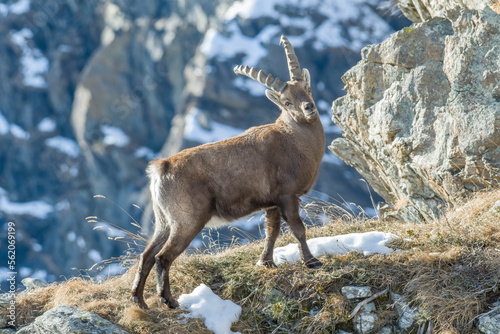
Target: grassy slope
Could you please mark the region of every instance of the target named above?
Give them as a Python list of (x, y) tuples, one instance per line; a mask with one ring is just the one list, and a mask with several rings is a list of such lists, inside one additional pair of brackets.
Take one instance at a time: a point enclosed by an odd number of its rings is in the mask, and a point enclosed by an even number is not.
[[(341, 287), (347, 285), (369, 285), (375, 293), (386, 288), (406, 296), (421, 309), (421, 321), (433, 320), (438, 333), (478, 333), (472, 326), (475, 317), (488, 310), (488, 306), (500, 297), (500, 212), (490, 209), (500, 198), (500, 190), (478, 195), (459, 208), (448, 213), (445, 218), (430, 224), (408, 224), (400, 222), (348, 217), (333, 214), (331, 222), (325, 226), (308, 229), (308, 238), (376, 230), (394, 233), (402, 238), (391, 245), (406, 251), (366, 257), (354, 252), (344, 255), (321, 257), (324, 267), (319, 270), (309, 270), (300, 263), (283, 265), (276, 269), (267, 269), (254, 266), (262, 249), (262, 241), (231, 248), (213, 255), (202, 254), (181, 256), (174, 264), (171, 275), (174, 296), (190, 292), (201, 283), (205, 283), (220, 296), (240, 304), (243, 309), (242, 316), (232, 329), (244, 333), (265, 333), (287, 331), (309, 333), (331, 332), (335, 329), (352, 330), (352, 322), (346, 319), (357, 303), (348, 301), (340, 292)], [(67, 305), (97, 313), (133, 333), (208, 333), (200, 319), (190, 319), (187, 324), (181, 325), (176, 320), (182, 311), (168, 309), (156, 301), (153, 271), (148, 280), (146, 294), (150, 310), (144, 311), (130, 303), (129, 292), (135, 270), (134, 266), (122, 276), (110, 279), (99, 285), (78, 277), (18, 297), (18, 325), (27, 324), (44, 311), (59, 305)], [(381, 324), (397, 322), (397, 315), (387, 295), (375, 300)], [(296, 241), (286, 232), (278, 240), (278, 247)], [(334, 212), (323, 203), (316, 211)]]

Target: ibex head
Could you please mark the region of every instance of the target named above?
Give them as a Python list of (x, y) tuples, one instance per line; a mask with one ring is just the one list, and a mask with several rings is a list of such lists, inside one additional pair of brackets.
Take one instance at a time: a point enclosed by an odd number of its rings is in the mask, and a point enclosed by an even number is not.
[(270, 89), (265, 92), (267, 97), (281, 109), (285, 113), (292, 117), (297, 123), (306, 122), (312, 122), (318, 118), (318, 112), (311, 94), (310, 76), (309, 71), (305, 68), (301, 71), (299, 63), (292, 46), (286, 37), (281, 35), (280, 45), (283, 45), (286, 53), (288, 66), (290, 77), (290, 81), (283, 83), (278, 77), (274, 78), (271, 74), (267, 75), (261, 70), (257, 70), (252, 67), (240, 65), (234, 68), (234, 73), (245, 75), (263, 84)]

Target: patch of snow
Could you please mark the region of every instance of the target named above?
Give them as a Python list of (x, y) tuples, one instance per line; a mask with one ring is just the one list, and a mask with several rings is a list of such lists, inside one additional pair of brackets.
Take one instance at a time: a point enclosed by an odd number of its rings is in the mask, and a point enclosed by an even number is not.
[(10, 37), (12, 42), (19, 46), (22, 52), (20, 59), (21, 67), (21, 71), (23, 74), (23, 85), (38, 88), (46, 88), (47, 84), (43, 75), (48, 72), (49, 62), (48, 60), (39, 49), (28, 46), (27, 39), (33, 38), (33, 32), (26, 28), (24, 28), (18, 31), (10, 31)]
[(6, 135), (9, 131), (9, 127), (10, 129), (9, 123), (2, 113), (0, 111), (0, 135)]
[(35, 272), (30, 275), (31, 278), (38, 279), (45, 281), (47, 281), (47, 276), (48, 274), (46, 270), (42, 270), (39, 269), (35, 270)]
[[(262, 45), (268, 43), (273, 39), (278, 40), (282, 31), (286, 28), (292, 27), (298, 33), (287, 36), (294, 47), (303, 47), (308, 40), (319, 53), (328, 48), (348, 48), (358, 53), (366, 44), (380, 42), (394, 31), (376, 12), (373, 8), (377, 1), (369, 0), (355, 0), (347, 2), (340, 0), (311, 0), (307, 1), (291, 0), (244, 0), (235, 2), (226, 12), (224, 16), (225, 23), (224, 35), (211, 28), (207, 33), (200, 49), (208, 58), (220, 58), (224, 60), (239, 54), (245, 55), (242, 62), (246, 65), (255, 66), (260, 59), (267, 54)], [(262, 17), (268, 17), (280, 24), (268, 25), (263, 32), (254, 37), (250, 37), (243, 34), (237, 23), (238, 18), (244, 20), (253, 20)], [(288, 14), (281, 8), (293, 8), (292, 12), (303, 13), (300, 17)], [(313, 20), (312, 16), (318, 12), (325, 20)]]
[(0, 3), (0, 16), (4, 17), (8, 15), (9, 11), (9, 7), (7, 5)]
[(71, 157), (75, 158), (80, 155), (80, 149), (76, 141), (66, 137), (59, 136), (55, 137), (49, 138), (45, 140), (45, 144), (50, 147), (55, 149)]
[(45, 219), (54, 210), (53, 206), (43, 201), (19, 202), (12, 202), (8, 199), (7, 192), (2, 188), (0, 188), (0, 211), (6, 214), (13, 215), (29, 215), (41, 219)]
[(43, 250), (43, 246), (40, 244), (36, 242), (33, 242), (31, 246), (33, 251), (35, 252), (39, 252)]
[(97, 230), (105, 232), (107, 236), (111, 238), (120, 237), (124, 237), (127, 235), (124, 231), (117, 228), (105, 222), (101, 222), (96, 223), (96, 225), (93, 229), (93, 230)]
[(367, 207), (363, 208), (364, 211), (368, 216), (373, 217), (377, 217), (378, 215), (378, 214), (377, 210), (372, 207)]
[(10, 133), (15, 137), (22, 140), (27, 140), (30, 138), (30, 134), (19, 126), (20, 125), (12, 124), (10, 126)]
[(53, 132), (56, 128), (56, 122), (52, 119), (48, 117), (44, 117), (37, 126), (38, 131), (43, 132)]
[(147, 147), (143, 146), (140, 146), (134, 153), (134, 157), (139, 158), (146, 158), (147, 160), (151, 160), (158, 156), (154, 151)]
[(19, 275), (22, 277), (27, 277), (34, 271), (30, 268), (26, 267), (23, 267), (19, 268)]
[(210, 122), (210, 130), (203, 128), (200, 124), (199, 118), (202, 117), (202, 111), (197, 108), (191, 108), (185, 117), (184, 137), (185, 139), (201, 143), (207, 143), (219, 141), (236, 136), (244, 132), (244, 130), (236, 128), (213, 121)]
[(227, 24), (226, 29), (229, 32), (228, 36), (223, 35), (213, 28), (210, 28), (206, 33), (200, 47), (200, 51), (208, 57), (206, 58), (212, 58), (216, 57), (222, 60), (226, 60), (240, 54), (244, 54), (243, 63), (249, 66), (256, 66), (261, 59), (268, 54), (267, 49), (261, 44), (268, 43), (280, 30), (279, 26), (267, 25), (257, 36), (253, 37), (245, 36), (241, 31), (236, 21), (232, 21)]
[(68, 210), (70, 207), (70, 203), (67, 199), (61, 201), (57, 203), (56, 202), (55, 209), (58, 211)]
[(18, 0), (18, 1), (8, 6), (10, 12), (16, 14), (16, 15), (20, 15), (26, 13), (30, 10), (31, 0)]
[(76, 243), (78, 247), (83, 249), (86, 248), (86, 243), (84, 238), (80, 236), (79, 235), (76, 239)]
[(79, 170), (76, 166), (69, 166), (68, 164), (64, 163), (60, 166), (60, 171), (63, 173), (68, 173), (73, 177), (74, 177), (78, 176)]
[(130, 142), (130, 137), (121, 129), (117, 127), (105, 125), (101, 125), (101, 130), (104, 135), (104, 137), (103, 142), (105, 146), (109, 146), (113, 145), (119, 147), (123, 147), (127, 146)]
[(252, 96), (264, 96), (265, 94), (266, 87), (260, 83), (256, 81), (252, 80), (248, 80), (240, 76), (237, 76), (233, 81), (233, 85), (238, 88), (244, 91), (248, 91)]
[(204, 245), (203, 244), (202, 240), (201, 240), (197, 238), (196, 238), (190, 243), (189, 247), (192, 248), (200, 248)]
[(340, 166), (344, 165), (344, 164), (343, 160), (342, 160), (332, 152), (330, 151), (328, 151), (328, 152), (324, 154), (322, 161), (324, 163), (334, 164), (335, 165)]
[(93, 262), (97, 263), (102, 261), (102, 257), (99, 251), (95, 250), (96, 249), (92, 249), (88, 252), (88, 256)]
[(181, 317), (187, 318), (200, 318), (204, 320), (205, 326), (216, 334), (223, 334), (232, 333), (231, 328), (232, 323), (237, 321), (241, 313), (241, 307), (229, 300), (224, 300), (214, 294), (210, 288), (204, 284), (202, 284), (194, 289), (191, 294), (182, 294), (178, 299), (181, 309), (189, 311), (190, 313), (181, 315)]
[(112, 263), (107, 266), (97, 275), (96, 274), (95, 280), (96, 282), (101, 283), (107, 278), (118, 275), (123, 274), (126, 270), (122, 267), (120, 263)]
[[(327, 102), (325, 100), (321, 99), (322, 100), (318, 100), (316, 104), (318, 109), (324, 112), (329, 112), (331, 108), (331, 105)], [(323, 114), (322, 116), (324, 116)], [(319, 84), (318, 85), (319, 87)], [(331, 121), (331, 118), (330, 119)]]
[[(307, 242), (312, 254), (316, 257), (329, 254), (345, 254), (351, 251), (357, 251), (363, 253), (365, 256), (373, 254), (385, 254), (394, 252), (394, 250), (386, 246), (391, 241), (397, 238), (394, 234), (375, 231), (370, 232), (357, 233), (328, 237), (322, 237), (310, 239)], [(290, 244), (283, 247), (279, 247), (274, 250), (274, 261), (277, 265), (284, 263), (293, 263), (300, 259), (298, 244)]]
[(75, 241), (76, 239), (76, 233), (72, 231), (70, 232), (68, 232), (66, 238), (67, 236), (67, 240), (71, 242)]
[(7, 281), (7, 279), (11, 278), (11, 277), (13, 274), (13, 272), (6, 267), (0, 267), (0, 283)]
[(322, 123), (324, 130), (325, 133), (330, 134), (341, 134), (341, 131), (339, 127), (333, 123), (332, 119), (330, 114), (320, 114), (320, 119)]

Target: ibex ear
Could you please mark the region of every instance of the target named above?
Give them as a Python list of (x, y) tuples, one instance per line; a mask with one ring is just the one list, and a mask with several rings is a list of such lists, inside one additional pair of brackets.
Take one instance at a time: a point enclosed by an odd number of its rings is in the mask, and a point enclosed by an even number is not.
[(309, 87), (311, 87), (310, 78), (310, 74), (309, 72), (305, 67), (302, 72), (302, 79), (306, 82)]
[(281, 106), (280, 100), (279, 98), (279, 94), (270, 90), (266, 90), (265, 93), (268, 99), (272, 101), (274, 103), (279, 106)]

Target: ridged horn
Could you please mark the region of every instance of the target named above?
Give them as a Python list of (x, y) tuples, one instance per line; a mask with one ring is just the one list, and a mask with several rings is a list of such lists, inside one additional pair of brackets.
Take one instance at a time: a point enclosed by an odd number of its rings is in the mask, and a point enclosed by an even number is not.
[(280, 45), (283, 45), (285, 50), (290, 77), (291, 80), (302, 80), (302, 75), (299, 63), (292, 46), (288, 40), (284, 35), (282, 35), (280, 41)]
[(267, 87), (272, 90), (280, 94), (282, 93), (287, 83), (283, 83), (278, 77), (274, 78), (271, 74), (267, 75), (261, 70), (259, 71), (252, 67), (239, 65), (234, 68), (234, 73), (237, 75), (241, 74), (259, 82)]

